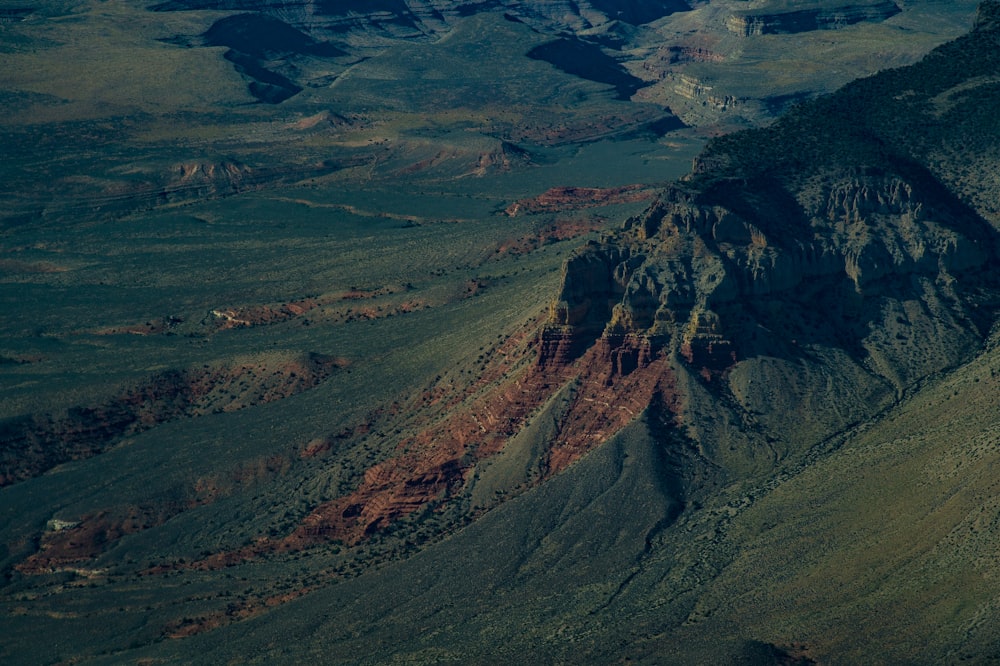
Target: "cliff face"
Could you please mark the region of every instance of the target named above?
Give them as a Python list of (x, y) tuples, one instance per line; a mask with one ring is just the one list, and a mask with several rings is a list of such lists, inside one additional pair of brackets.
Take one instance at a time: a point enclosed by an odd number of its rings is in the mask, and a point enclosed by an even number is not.
[(730, 31), (742, 36), (801, 32), (834, 29), (857, 23), (883, 21), (901, 12), (900, 8), (891, 0), (876, 0), (871, 2), (851, 3), (824, 7), (768, 12), (766, 8), (756, 11), (741, 11), (733, 14), (726, 20), (726, 26)]
[[(743, 183), (716, 183), (714, 192), (699, 192), (678, 184), (642, 215), (628, 221), (622, 232), (584, 249), (567, 264), (562, 291), (552, 313), (545, 340), (553, 358), (564, 358), (593, 338), (599, 327), (601, 343), (617, 349), (623, 340), (642, 339), (654, 354), (677, 358), (707, 381), (717, 377), (715, 391), (731, 396), (746, 409), (782, 412), (788, 405), (767, 405), (749, 390), (749, 378), (774, 361), (815, 368), (817, 381), (855, 384), (861, 376), (864, 386), (850, 389), (881, 394), (887, 387), (898, 391), (923, 376), (960, 361), (985, 334), (972, 316), (976, 299), (959, 284), (967, 274), (985, 269), (994, 249), (979, 237), (980, 223), (924, 197), (897, 174), (843, 175), (806, 194), (781, 192), (787, 200), (783, 205), (760, 205), (751, 201), (760, 191)], [(830, 387), (808, 386), (807, 393), (830, 392)]]
[[(979, 62), (974, 69), (954, 70), (938, 80), (929, 72), (918, 72), (925, 89), (910, 93), (919, 79), (893, 71), (809, 105), (771, 127), (715, 140), (698, 160), (690, 177), (665, 189), (643, 213), (626, 221), (620, 229), (577, 250), (564, 264), (561, 284), (535, 337), (526, 329), (515, 353), (501, 355), (511, 367), (491, 367), (474, 400), (456, 402), (397, 456), (371, 469), (355, 492), (318, 508), (280, 548), (299, 548), (331, 537), (355, 544), (430, 503), (470, 496), (489, 506), (492, 494), (528, 487), (562, 470), (644, 414), (656, 413), (671, 433), (691, 446), (698, 461), (723, 477), (766, 468), (777, 460), (802, 457), (811, 447), (888, 407), (927, 377), (958, 365), (979, 349), (991, 330), (1000, 298), (1000, 284), (991, 269), (998, 252), (997, 232), (981, 210), (959, 196), (946, 168), (928, 169), (927, 150), (974, 136), (986, 147), (1000, 137), (980, 134), (978, 122), (937, 116), (919, 100), (951, 95), (994, 64)], [(945, 53), (951, 65), (962, 56), (960, 42)], [(962, 178), (988, 184), (992, 175), (968, 176)]]
[[(617, 372), (639, 371), (656, 358), (666, 358), (697, 381), (688, 398), (696, 408), (728, 411), (736, 423), (750, 424), (774, 447), (787, 453), (873, 414), (926, 376), (956, 365), (973, 353), (989, 333), (999, 293), (991, 267), (997, 252), (996, 232), (989, 222), (992, 209), (958, 195), (955, 184), (991, 191), (992, 175), (936, 164), (933, 172), (922, 164), (928, 154), (951, 154), (937, 142), (978, 140), (989, 153), (997, 141), (996, 134), (977, 134), (979, 123), (958, 112), (946, 119), (927, 109), (921, 99), (949, 97), (996, 63), (979, 63), (964, 75), (949, 67), (946, 74), (896, 71), (849, 88), (821, 102), (805, 106), (771, 128), (732, 135), (710, 145), (687, 180), (670, 187), (642, 214), (627, 221), (621, 230), (585, 247), (569, 260), (542, 339), (542, 362), (567, 363), (596, 343)], [(928, 60), (951, 66), (962, 59), (958, 44), (934, 53)], [(691, 424), (695, 438), (707, 443), (711, 426)], [(610, 359), (635, 358), (639, 340), (646, 360), (620, 363)], [(987, 38), (983, 26), (970, 39)]]

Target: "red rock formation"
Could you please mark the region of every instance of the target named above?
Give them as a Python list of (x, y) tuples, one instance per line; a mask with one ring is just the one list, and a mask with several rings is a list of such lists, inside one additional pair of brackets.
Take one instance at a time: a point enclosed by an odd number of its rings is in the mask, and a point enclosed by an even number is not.
[[(570, 325), (562, 338), (553, 334), (560, 329), (535, 317), (516, 333), (485, 354), (485, 366), (472, 384), (458, 385), (451, 379), (442, 379), (408, 407), (398, 406), (420, 430), (397, 443), (396, 454), (367, 469), (355, 490), (318, 506), (289, 534), (281, 538), (264, 537), (242, 549), (215, 554), (189, 566), (208, 569), (225, 567), (265, 553), (296, 551), (332, 541), (354, 546), (395, 522), (431, 504), (447, 503), (461, 495), (476, 464), (499, 453), (553, 395), (569, 387), (571, 399), (556, 423), (557, 436), (547, 444), (540, 481), (566, 468), (639, 416), (657, 395), (668, 410), (680, 410), (671, 360), (650, 339), (633, 335), (606, 335), (597, 340), (575, 337)], [(331, 446), (327, 438), (307, 444), (301, 455), (316, 455)], [(559, 344), (574, 345), (572, 352), (559, 351)]]
[(354, 304), (406, 293), (410, 288), (406, 285), (388, 285), (373, 289), (352, 288), (343, 292), (303, 298), (282, 303), (231, 305), (213, 309), (200, 323), (186, 322), (184, 318), (176, 315), (150, 319), (143, 322), (104, 327), (84, 332), (93, 335), (149, 335), (182, 333), (206, 335), (221, 331), (271, 325), (299, 319), (307, 326), (311, 319), (337, 323), (362, 319), (375, 319), (404, 314), (429, 307), (430, 303), (418, 298), (382, 300), (379, 305), (359, 306)]
[(299, 453), (299, 457), (302, 459), (314, 458), (327, 452), (333, 447), (332, 442), (327, 438), (314, 438), (308, 442)]
[(144, 322), (128, 325), (107, 327), (91, 331), (90, 332), (95, 335), (155, 335), (167, 333), (184, 322), (183, 318), (176, 316), (156, 318)]
[(538, 365), (542, 368), (553, 367), (563, 367), (569, 364), (581, 354), (591, 342), (580, 336), (572, 326), (546, 325), (539, 334), (539, 350), (537, 360)]
[(508, 206), (504, 212), (509, 216), (524, 214), (550, 213), (616, 204), (651, 200), (656, 196), (657, 188), (649, 185), (635, 184), (609, 188), (575, 187), (570, 186), (551, 188), (542, 194), (532, 198), (519, 200)]
[(478, 398), (455, 406), (413, 438), (402, 441), (397, 448), (399, 454), (370, 468), (354, 492), (317, 507), (289, 537), (268, 547), (283, 550), (296, 550), (323, 541), (338, 540), (351, 545), (432, 502), (446, 501), (456, 496), (466, 483), (468, 474), (476, 463), (498, 453), (508, 440), (523, 428), (527, 419), (556, 392), (570, 382), (574, 387), (574, 398), (558, 424), (559, 435), (550, 445), (545, 472), (554, 475), (620, 430), (643, 411), (655, 393), (668, 397), (666, 404), (676, 406), (673, 374), (665, 357), (657, 354), (648, 341), (635, 338), (605, 339), (590, 348), (575, 364), (553, 356), (525, 367), (519, 361), (544, 342), (544, 337), (536, 335), (533, 339), (506, 342), (516, 354), (499, 354), (498, 367), (485, 371), (479, 382), (486, 387)]
[(558, 437), (550, 445), (546, 466), (547, 475), (558, 473), (615, 434), (642, 413), (656, 394), (663, 396), (667, 407), (677, 413), (679, 402), (676, 392), (676, 381), (667, 357), (654, 351), (647, 341), (633, 338), (616, 342), (605, 338), (591, 348), (579, 361), (580, 372), (576, 379), (576, 389), (573, 400), (560, 425)]
[(517, 255), (529, 253), (548, 244), (579, 237), (605, 228), (606, 224), (604, 218), (594, 217), (558, 219), (541, 227), (537, 232), (504, 241), (497, 249), (497, 253), (502, 255), (507, 254)]

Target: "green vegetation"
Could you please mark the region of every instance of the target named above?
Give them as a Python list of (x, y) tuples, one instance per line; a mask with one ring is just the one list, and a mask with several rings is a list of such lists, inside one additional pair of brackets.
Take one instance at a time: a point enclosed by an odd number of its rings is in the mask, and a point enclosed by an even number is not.
[[(997, 574), (998, 347), (965, 333), (988, 330), (997, 316), (990, 275), (977, 284), (925, 285), (981, 307), (957, 322), (915, 299), (859, 313), (824, 284), (761, 305), (760, 320), (784, 311), (791, 328), (763, 333), (753, 360), (724, 377), (731, 403), (717, 404), (718, 384), (672, 360), (684, 422), (666, 407), (665, 384), (629, 425), (557, 475), (546, 477), (548, 446), (580, 385), (554, 378), (499, 454), (478, 460), (491, 432), (484, 424), (463, 432), (453, 419), (476, 402), (518, 397), (567, 256), (645, 211), (648, 201), (571, 202), (551, 213), (507, 215), (511, 203), (566, 186), (662, 185), (682, 176), (714, 128), (683, 127), (662, 103), (677, 73), (635, 92), (660, 46), (738, 3), (624, 3), (620, 21), (574, 35), (598, 72), (527, 57), (568, 28), (554, 18), (457, 8), (424, 34), (418, 15), (394, 1), (325, 6), (341, 24), (315, 35), (276, 18), (233, 18), (257, 5), (241, 0), (222, 13), (197, 0), (144, 5), (83, 1), (0, 11), (0, 110), (4, 155), (0, 175), (0, 453), (43, 461), (24, 478), (0, 477), (0, 662), (7, 663), (555, 663), (794, 663), (787, 660), (904, 663), (987, 662), (1000, 650), (991, 581)], [(985, 245), (1000, 227), (995, 110), (999, 94), (995, 2), (980, 17), (981, 30), (940, 48), (919, 64), (857, 81), (834, 96), (804, 103), (769, 127), (715, 138), (698, 159), (699, 171), (677, 187), (704, 202), (787, 212), (841, 175), (903, 172), (946, 211), (961, 210)], [(902, 64), (963, 27), (972, 3), (908, 3), (892, 23), (854, 26), (841, 34), (719, 38), (720, 61), (701, 53), (684, 72), (705, 74), (721, 96), (751, 89), (772, 110), (886, 63)], [(367, 508), (345, 501), (403, 456), (432, 451), (453, 433), (470, 440), (403, 488), (434, 491), (359, 537), (315, 538), (304, 527), (329, 530)], [(835, 332), (803, 303), (856, 324), (881, 352), (863, 361), (893, 377), (876, 386), (849, 354), (866, 355), (864, 345), (823, 352)], [(810, 233), (800, 218), (778, 214), (759, 222), (777, 245)], [(808, 375), (803, 358), (820, 355), (858, 375), (856, 390), (839, 375)], [(362, 32), (361, 9), (401, 11), (402, 18)], [(968, 363), (926, 377), (915, 372), (962, 352)], [(781, 393), (819, 386), (791, 409)], [(735, 125), (765, 118), (735, 109)], [(308, 521), (333, 506), (327, 523)], [(725, 31), (715, 22), (706, 44)]]

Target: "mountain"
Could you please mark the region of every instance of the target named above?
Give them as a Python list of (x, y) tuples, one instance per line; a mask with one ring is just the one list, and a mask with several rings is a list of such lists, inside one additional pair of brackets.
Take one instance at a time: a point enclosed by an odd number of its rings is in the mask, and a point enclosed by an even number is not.
[[(338, 661), (363, 652), (374, 662), (391, 659), (480, 661), (631, 660), (653, 663), (774, 663), (987, 661), (997, 648), (987, 581), (996, 569), (984, 555), (994, 542), (991, 464), (995, 457), (998, 359), (992, 333), (1000, 293), (995, 275), (998, 219), (986, 193), (995, 191), (992, 168), (962, 170), (956, 160), (993, 160), (1000, 135), (984, 131), (995, 74), (1000, 5), (987, 4), (971, 34), (936, 50), (914, 67), (885, 72), (799, 107), (770, 127), (722, 137), (708, 145), (689, 178), (666, 189), (649, 209), (567, 259), (559, 292), (539, 341), (537, 363), (519, 385), (532, 386), (531, 371), (551, 377), (551, 392), (524, 431), (462, 477), (474, 504), (481, 484), (505, 494), (532, 487), (443, 542), (407, 560), (286, 606), (258, 620), (228, 628), (219, 656), (250, 652), (293, 660), (316, 652)], [(208, 633), (167, 654), (191, 656), (219, 640)], [(573, 435), (589, 411), (588, 435), (604, 430), (606, 444)], [(599, 407), (601, 397), (630, 415), (620, 420)], [(955, 146), (977, 146), (959, 159)], [(463, 493), (441, 484), (446, 499)]]
[[(1, 166), (4, 225), (40, 219), (74, 221), (82, 215), (112, 216), (302, 182), (306, 178), (337, 179), (363, 190), (373, 178), (423, 177), (433, 182), (510, 170), (499, 154), (514, 146), (537, 165), (559, 163), (588, 182), (552, 181), (544, 186), (634, 184), (639, 177), (665, 182), (676, 174), (639, 169), (647, 160), (688, 159), (708, 135), (768, 122), (790, 105), (886, 67), (911, 63), (932, 47), (965, 31), (976, 6), (973, 0), (952, 3), (916, 2), (897, 8), (892, 2), (812, 3), (799, 11), (778, 2), (760, 4), (751, 11), (739, 0), (703, 2), (458, 2), (454, 0), (314, 3), (180, 0), (151, 4), (53, 0), (33, 9), (14, 6), (3, 25), (5, 76), (0, 89), (9, 159)], [(608, 174), (603, 157), (575, 147), (608, 141), (635, 141), (634, 150), (622, 150), (635, 167)], [(776, 27), (751, 31), (733, 28), (741, 20)], [(537, 195), (540, 191), (516, 191), (509, 198)]]
[[(686, 123), (761, 121), (802, 97), (830, 90), (862, 73), (914, 58), (922, 44), (915, 33), (934, 34), (918, 2), (904, 10), (890, 0), (871, 0), (864, 2), (758, 3), (748, 10), (743, 2), (687, 2), (683, 0), (648, 2), (479, 2), (393, 0), (384, 2), (270, 3), (257, 1), (171, 0), (151, 6), (157, 12), (223, 10), (243, 12), (217, 20), (201, 35), (177, 35), (171, 41), (185, 47), (229, 46), (226, 56), (247, 81), (252, 95), (262, 102), (279, 103), (309, 87), (323, 87), (352, 74), (355, 65), (401, 41), (432, 42), (449, 34), (465, 17), (500, 11), (506, 20), (523, 25), (546, 40), (528, 54), (574, 75), (613, 86), (626, 99), (645, 87), (643, 98), (679, 110)], [(796, 58), (814, 59), (816, 35), (856, 25), (864, 27), (854, 38), (841, 39), (838, 47), (820, 49), (825, 67), (807, 64), (808, 73), (796, 72)], [(750, 88), (730, 71), (734, 59), (745, 61), (739, 70), (742, 77), (754, 77)], [(773, 33), (789, 36), (783, 41), (745, 39)], [(951, 17), (938, 8), (933, 15), (934, 22), (950, 21)], [(880, 41), (879, 50), (871, 52), (872, 39)], [(845, 70), (837, 77), (834, 61)], [(805, 42), (788, 47), (792, 39)]]
[[(12, 14), (4, 58), (50, 66), (9, 75), (3, 230), (0, 459), (0, 657), (7, 663), (239, 662), (410, 663), (990, 663), (1000, 651), (992, 580), (997, 574), (998, 315), (997, 97), (1000, 2), (982, 3), (970, 31), (906, 66), (886, 70), (816, 97), (843, 74), (804, 72), (826, 39), (831, 66), (851, 62), (851, 48), (881, 35), (887, 64), (909, 59), (941, 33), (909, 31), (936, 3), (462, 3), (405, 3), (76, 5)], [(169, 58), (161, 77), (110, 93), (100, 83), (126, 74), (101, 69), (70, 87), (54, 63), (113, 26), (136, 67)], [(770, 69), (753, 98), (737, 93), (752, 69)], [(762, 57), (794, 44), (799, 66)], [(167, 92), (192, 70), (208, 77), (183, 86)], [(677, 94), (677, 114), (654, 100)], [(940, 25), (961, 23), (950, 3)]]

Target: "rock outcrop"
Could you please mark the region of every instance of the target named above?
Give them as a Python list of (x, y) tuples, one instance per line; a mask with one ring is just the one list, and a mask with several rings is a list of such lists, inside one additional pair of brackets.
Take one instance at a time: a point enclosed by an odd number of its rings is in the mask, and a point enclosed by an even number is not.
[[(925, 111), (921, 100), (963, 89), (965, 77), (992, 70), (995, 64), (975, 62), (967, 74), (956, 69), (891, 73), (861, 81), (830, 97), (803, 106), (768, 129), (743, 132), (714, 141), (698, 160), (691, 177), (666, 189), (644, 213), (627, 221), (621, 230), (587, 246), (567, 261), (562, 285), (541, 338), (541, 364), (562, 365), (584, 356), (591, 345), (601, 348), (610, 373), (641, 372), (662, 357), (705, 384), (688, 398), (711, 399), (731, 414), (733, 422), (748, 424), (786, 454), (872, 413), (928, 375), (954, 366), (974, 352), (988, 335), (1000, 290), (992, 270), (997, 254), (997, 231), (988, 220), (988, 206), (976, 209), (956, 194), (956, 177), (967, 190), (970, 177), (989, 189), (992, 175), (938, 164), (934, 173), (921, 162), (928, 151), (943, 155), (940, 141), (984, 141), (975, 120), (955, 113), (950, 122)], [(961, 41), (930, 57), (961, 60)]]
[(734, 12), (726, 21), (726, 25), (729, 30), (741, 36), (804, 32), (816, 30), (831, 30), (862, 22), (876, 22), (883, 21), (901, 12), (900, 8), (890, 0), (870, 0), (866, 2), (857, 2), (839, 5), (810, 8), (806, 7), (791, 9), (784, 8), (769, 12), (766, 6), (759, 9)]
[[(787, 192), (763, 193), (769, 184), (713, 183), (714, 192), (701, 192), (677, 184), (642, 215), (628, 221), (620, 234), (585, 248), (567, 263), (562, 292), (553, 307), (549, 330), (561, 332), (551, 340), (564, 340), (591, 335), (602, 325), (604, 340), (637, 335), (658, 345), (672, 344), (689, 363), (715, 372), (757, 353), (753, 331), (773, 330), (775, 317), (804, 345), (812, 341), (803, 326), (815, 292), (825, 293), (832, 309), (822, 314), (832, 317), (825, 332), (848, 339), (862, 333), (871, 302), (922, 300), (924, 285), (910, 292), (906, 284), (949, 285), (955, 275), (984, 268), (992, 250), (980, 238), (981, 224), (920, 195), (911, 183), (888, 173), (853, 174), (815, 188), (815, 196), (797, 203)], [(764, 317), (765, 301), (781, 301), (783, 313)], [(764, 209), (751, 202), (762, 195), (774, 197)], [(913, 377), (935, 369), (913, 367)], [(944, 290), (937, 289), (936, 300), (949, 300)], [(807, 302), (798, 300), (803, 293), (813, 294)], [(859, 317), (858, 324), (843, 324)]]
[(505, 209), (505, 213), (511, 217), (521, 214), (554, 213), (615, 204), (635, 202), (654, 199), (658, 188), (648, 185), (634, 184), (607, 188), (583, 187), (574, 187), (570, 186), (551, 188), (540, 195), (531, 198), (518, 200)]
[(276, 354), (234, 360), (212, 366), (164, 371), (98, 404), (76, 406), (58, 414), (31, 414), (0, 421), (0, 441), (3, 445), (0, 460), (0, 487), (36, 476), (64, 462), (92, 457), (113, 446), (123, 438), (149, 429), (167, 421), (219, 412), (229, 412), (286, 398), (316, 386), (346, 364), (347, 360), (316, 353), (301, 355)]

